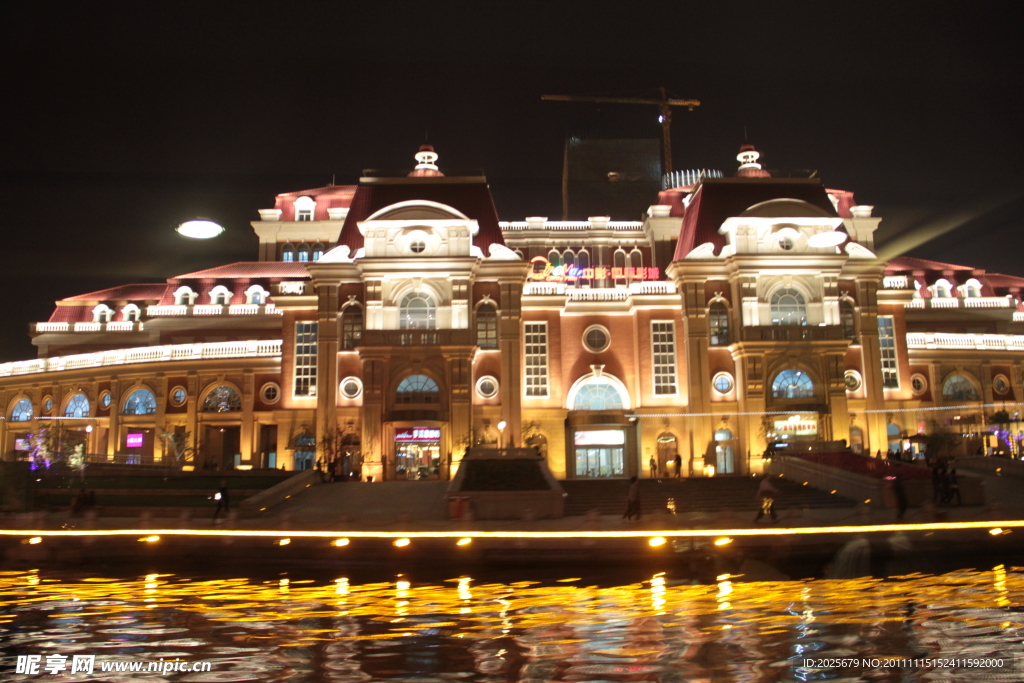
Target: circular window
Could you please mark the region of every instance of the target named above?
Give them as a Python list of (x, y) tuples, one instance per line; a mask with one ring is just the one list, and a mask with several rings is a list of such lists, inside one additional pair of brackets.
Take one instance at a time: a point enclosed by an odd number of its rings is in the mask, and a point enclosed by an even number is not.
[(100, 396), (100, 404), (102, 408), (109, 408), (112, 401), (112, 397), (110, 391), (103, 391)]
[(346, 399), (350, 400), (358, 398), (362, 394), (363, 388), (361, 380), (355, 377), (347, 377), (340, 383), (340, 389), (342, 396)]
[(911, 387), (914, 395), (920, 395), (924, 393), (928, 386), (926, 378), (920, 374), (914, 374), (911, 378)]
[(493, 376), (485, 376), (478, 379), (476, 386), (476, 391), (478, 396), (484, 399), (489, 399), (495, 397), (498, 393), (499, 388), (498, 381)]
[(592, 325), (585, 330), (583, 337), (583, 345), (589, 351), (596, 353), (603, 352), (610, 346), (611, 340), (609, 331), (604, 327), (600, 325)]
[(279, 400), (281, 392), (278, 383), (270, 382), (263, 385), (260, 392), (260, 396), (262, 401), (267, 404), (274, 404)]
[(794, 243), (792, 239), (788, 236), (781, 236), (778, 241), (778, 245), (780, 249), (788, 251), (793, 249)]
[(713, 377), (712, 383), (715, 391), (720, 394), (727, 394), (734, 388), (734, 381), (731, 374), (724, 372), (720, 372)]
[(993, 381), (993, 388), (996, 393), (1002, 395), (1008, 393), (1010, 387), (1008, 378), (1003, 375), (997, 375)]
[(413, 240), (410, 244), (410, 252), (417, 254), (421, 253), (425, 251), (426, 245), (424, 241), (420, 240)]
[(862, 385), (862, 376), (857, 370), (847, 370), (844, 376), (844, 380), (847, 391), (854, 392), (859, 390)]
[(170, 396), (170, 401), (173, 406), (183, 406), (187, 399), (187, 393), (184, 387), (178, 386), (172, 389)]
[(42, 404), (43, 412), (48, 414), (52, 411), (53, 407), (53, 398), (47, 395), (44, 399)]

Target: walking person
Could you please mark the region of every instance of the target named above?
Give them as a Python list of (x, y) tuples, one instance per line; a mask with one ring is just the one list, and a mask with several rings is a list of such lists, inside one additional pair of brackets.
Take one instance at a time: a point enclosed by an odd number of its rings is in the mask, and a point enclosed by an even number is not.
[(778, 494), (778, 490), (771, 482), (766, 474), (759, 485), (755, 498), (760, 501), (760, 508), (753, 522), (757, 522), (766, 514), (770, 514), (773, 521), (777, 521), (777, 517), (774, 509), (774, 498)]
[(960, 492), (958, 477), (956, 469), (954, 468), (950, 470), (947, 480), (948, 484), (948, 490), (946, 503), (951, 505), (954, 495), (958, 505), (962, 505), (962, 500)]
[(640, 504), (639, 481), (637, 476), (630, 477), (630, 485), (627, 496), (627, 505), (626, 510), (623, 516), (624, 519), (631, 520), (635, 514), (637, 520), (641, 519)]
[(675, 479), (681, 479), (681, 475), (682, 461), (681, 455), (677, 454), (674, 459), (675, 469)]
[(222, 510), (226, 513), (229, 511), (229, 499), (227, 482), (224, 478), (220, 482), (220, 486), (218, 492), (214, 495), (214, 499), (217, 500), (217, 507), (213, 519), (216, 520)]
[(651, 478), (656, 478), (658, 474), (658, 465), (657, 461), (653, 455), (649, 458), (649, 464), (650, 474)]
[(908, 505), (907, 497), (905, 488), (901, 473), (897, 470), (892, 477), (892, 487), (897, 506), (897, 513), (896, 522), (902, 521), (906, 512)]

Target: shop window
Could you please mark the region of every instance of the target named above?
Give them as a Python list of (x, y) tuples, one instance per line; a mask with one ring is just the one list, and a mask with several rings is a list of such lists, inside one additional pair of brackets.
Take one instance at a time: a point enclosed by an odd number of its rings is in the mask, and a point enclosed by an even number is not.
[(147, 415), (156, 413), (156, 401), (153, 392), (145, 388), (134, 390), (125, 401), (124, 406), (123, 414), (128, 415)]
[(772, 396), (776, 398), (794, 399), (801, 398), (814, 398), (814, 384), (810, 377), (802, 371), (791, 369), (785, 369), (778, 374), (772, 384)]
[(396, 389), (396, 404), (435, 404), (440, 402), (440, 391), (436, 382), (425, 375), (410, 375), (402, 380)]

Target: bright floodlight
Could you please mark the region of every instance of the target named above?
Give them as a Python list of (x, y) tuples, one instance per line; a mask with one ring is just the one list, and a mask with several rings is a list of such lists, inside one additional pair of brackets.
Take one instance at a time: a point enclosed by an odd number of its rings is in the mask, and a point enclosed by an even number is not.
[(847, 234), (837, 231), (830, 231), (817, 233), (809, 237), (808, 243), (811, 247), (820, 248), (835, 247), (843, 243), (847, 238)]
[(199, 219), (184, 222), (175, 229), (182, 235), (190, 238), (201, 239), (209, 239), (217, 236), (224, 232), (224, 228), (220, 225), (210, 220)]

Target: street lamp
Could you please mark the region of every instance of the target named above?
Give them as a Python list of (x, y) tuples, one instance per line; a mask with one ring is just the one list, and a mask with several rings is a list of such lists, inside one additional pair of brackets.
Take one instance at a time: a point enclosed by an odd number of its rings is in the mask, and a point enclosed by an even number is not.
[(504, 442), (503, 433), (508, 423), (502, 420), (497, 424), (497, 428), (499, 431), (500, 437), (499, 444), (499, 448), (504, 448)]

